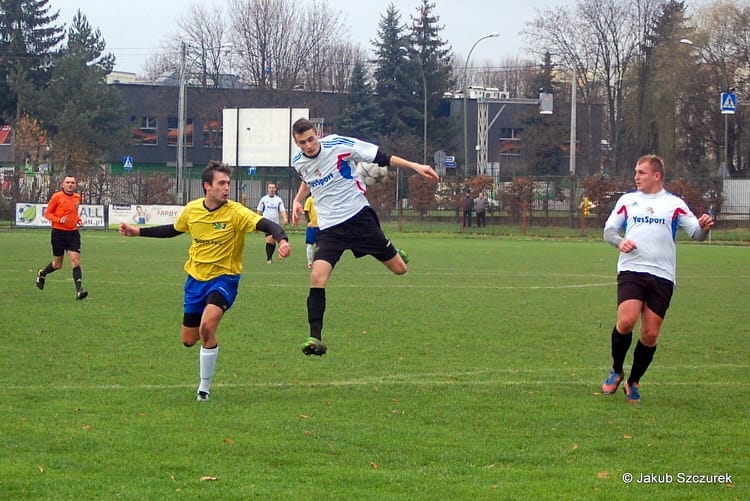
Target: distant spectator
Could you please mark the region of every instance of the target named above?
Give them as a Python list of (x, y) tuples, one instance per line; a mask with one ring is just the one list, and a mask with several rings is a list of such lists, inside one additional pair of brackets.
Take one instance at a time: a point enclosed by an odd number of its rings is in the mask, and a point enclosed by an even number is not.
[(476, 213), (477, 227), (486, 227), (486, 221), (485, 217), (487, 209), (489, 205), (489, 201), (486, 197), (484, 193), (480, 191), (477, 198), (473, 202), (474, 206), (474, 210)]
[(462, 227), (471, 227), (472, 219), (472, 213), (474, 206), (474, 200), (471, 195), (471, 191), (467, 191), (464, 198), (462, 200), (463, 220)]

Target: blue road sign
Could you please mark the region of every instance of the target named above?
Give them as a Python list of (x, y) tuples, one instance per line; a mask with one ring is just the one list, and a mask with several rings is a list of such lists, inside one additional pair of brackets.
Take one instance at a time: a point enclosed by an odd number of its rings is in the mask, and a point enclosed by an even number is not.
[(132, 156), (125, 156), (122, 158), (123, 168), (126, 170), (132, 170), (134, 165), (134, 160)]
[(254, 167), (250, 166), (252, 167), (247, 167), (247, 171), (248, 175), (253, 176), (256, 172), (256, 167)]
[(444, 163), (446, 168), (456, 168), (457, 164), (455, 160), (455, 156), (446, 156)]
[(729, 93), (725, 92), (721, 94), (721, 114), (734, 114), (736, 109), (737, 103), (736, 93)]

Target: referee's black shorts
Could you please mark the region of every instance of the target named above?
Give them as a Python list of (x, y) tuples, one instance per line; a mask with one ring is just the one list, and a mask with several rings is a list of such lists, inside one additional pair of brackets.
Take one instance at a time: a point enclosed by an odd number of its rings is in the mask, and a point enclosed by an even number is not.
[(81, 253), (81, 239), (80, 232), (77, 230), (69, 231), (56, 229), (52, 229), (51, 237), (51, 241), (53, 256), (58, 257), (63, 256), (66, 250)]
[(382, 262), (387, 261), (397, 255), (397, 249), (384, 234), (380, 226), (376, 212), (369, 206), (364, 208), (350, 219), (332, 227), (319, 231), (317, 243), (318, 248), (315, 254), (315, 259), (325, 260), (334, 267), (345, 250), (351, 250), (356, 258), (371, 255)]
[(644, 303), (655, 313), (663, 319), (669, 307), (674, 288), (674, 284), (669, 280), (648, 273), (628, 271), (621, 271), (617, 277), (617, 305), (626, 300), (635, 299)]

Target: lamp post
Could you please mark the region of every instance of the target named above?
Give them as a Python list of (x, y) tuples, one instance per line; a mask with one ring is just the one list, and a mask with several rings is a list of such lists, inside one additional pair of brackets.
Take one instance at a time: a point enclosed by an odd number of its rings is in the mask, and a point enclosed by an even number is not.
[(577, 71), (575, 65), (573, 65), (572, 70), (571, 110), (570, 137), (570, 142), (569, 146), (570, 150), (569, 159), (569, 174), (574, 177), (576, 173), (576, 145), (577, 141), (576, 132), (576, 114), (577, 108), (576, 104), (577, 98)]
[(427, 164), (427, 107), (428, 103), (427, 88), (426, 77), (424, 72), (424, 68), (420, 64), (420, 69), (423, 82), (423, 164)]
[(181, 43), (181, 53), (179, 75), (178, 114), (177, 156), (176, 163), (177, 171), (176, 188), (177, 204), (184, 204), (184, 184), (183, 180), (184, 160), (184, 143), (185, 121), (185, 94), (186, 80), (185, 75), (186, 71), (185, 64), (187, 47), (185, 42)]
[(468, 123), (467, 112), (468, 104), (467, 106), (468, 98), (468, 65), (472, 52), (479, 42), (488, 38), (494, 38), (500, 36), (498, 32), (493, 32), (482, 37), (475, 41), (467, 55), (463, 73), (464, 78), (463, 89), (463, 124), (464, 146), (464, 161), (465, 167), (468, 166)]
[[(728, 160), (728, 114), (724, 112), (724, 126), (723, 163), (723, 167), (721, 170), (721, 177), (724, 178), (729, 169)], [(703, 55), (702, 48), (689, 39), (683, 38), (680, 43), (694, 47), (695, 47), (703, 60), (710, 64), (712, 63)], [(726, 71), (726, 67), (723, 65), (722, 71), (727, 92), (730, 92), (730, 88)]]

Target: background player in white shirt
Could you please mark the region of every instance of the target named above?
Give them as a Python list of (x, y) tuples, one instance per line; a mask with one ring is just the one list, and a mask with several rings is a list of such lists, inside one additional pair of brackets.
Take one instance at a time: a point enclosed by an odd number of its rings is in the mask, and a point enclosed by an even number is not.
[[(287, 211), (280, 196), (277, 195), (277, 185), (270, 182), (267, 186), (267, 194), (261, 198), (257, 207), (257, 212), (266, 218), (280, 225), (284, 225), (288, 224)], [(276, 241), (272, 234), (266, 234), (266, 245), (265, 247), (268, 265), (272, 263), (272, 259), (276, 246)]]
[(646, 155), (637, 160), (634, 177), (637, 191), (624, 194), (618, 200), (605, 224), (604, 240), (620, 250), (617, 268), (617, 322), (611, 334), (611, 350), (613, 366), (602, 386), (603, 394), (614, 394), (624, 378), (623, 363), (632, 341), (632, 332), (640, 316), (640, 335), (634, 351), (632, 367), (624, 386), (627, 401), (633, 403), (640, 402), (639, 381), (653, 359), (660, 329), (670, 302), (676, 278), (676, 234), (680, 227), (694, 240), (704, 240), (715, 223), (710, 215), (704, 214), (697, 218), (682, 199), (665, 191), (663, 186), (664, 172), (663, 160), (655, 155)]
[(405, 274), (407, 269), (403, 255), (382, 232), (375, 211), (371, 208), (365, 195), (365, 187), (355, 174), (356, 162), (368, 162), (386, 166), (411, 169), (426, 178), (436, 181), (440, 178), (432, 167), (386, 154), (375, 145), (354, 138), (332, 135), (318, 139), (313, 123), (306, 119), (299, 119), (293, 124), (292, 131), (295, 142), (301, 150), (292, 160), (292, 165), (303, 180), (293, 202), (292, 223), (296, 225), (303, 211), (303, 202), (309, 193), (313, 195), (318, 215), (318, 246), (312, 268), (307, 306), (310, 337), (303, 345), (302, 350), (305, 355), (323, 355), (327, 348), (322, 342), (323, 319), (326, 305), (325, 287), (336, 264), (345, 250), (350, 250), (357, 257), (371, 255), (380, 261), (395, 274)]

